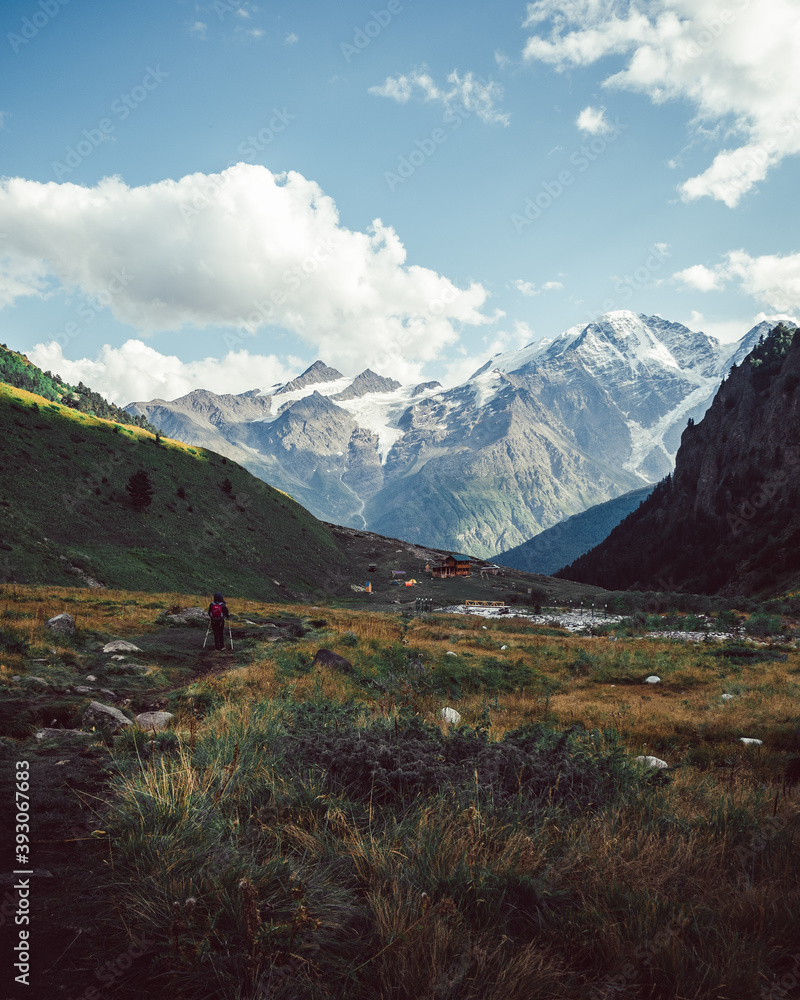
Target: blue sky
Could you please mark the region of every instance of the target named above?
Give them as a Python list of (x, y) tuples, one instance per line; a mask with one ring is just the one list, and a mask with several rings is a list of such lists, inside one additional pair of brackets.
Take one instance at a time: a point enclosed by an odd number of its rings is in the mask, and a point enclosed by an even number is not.
[(800, 84), (793, 70), (800, 50), (800, 2), (791, 0), (654, 0), (638, 8), (622, 0), (577, 0), (423, 5), (416, 0), (298, 4), (171, 0), (7, 0), (0, 13), (1, 72), (0, 299), (3, 341), (71, 381), (81, 379), (120, 402), (178, 395), (198, 386), (235, 393), (289, 378), (318, 357), (352, 375), (368, 366), (404, 381), (433, 377), (449, 385), (466, 377), (492, 354), (558, 333), (615, 308), (657, 314), (732, 340), (761, 319), (800, 313), (800, 249), (797, 236), (797, 154), (800, 150)]

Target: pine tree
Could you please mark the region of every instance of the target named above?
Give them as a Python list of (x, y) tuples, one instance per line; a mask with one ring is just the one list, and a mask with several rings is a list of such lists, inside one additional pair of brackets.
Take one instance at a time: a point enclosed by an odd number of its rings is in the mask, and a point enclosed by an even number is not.
[(147, 474), (142, 468), (130, 477), (125, 487), (129, 495), (131, 503), (136, 510), (143, 510), (152, 502), (154, 490)]

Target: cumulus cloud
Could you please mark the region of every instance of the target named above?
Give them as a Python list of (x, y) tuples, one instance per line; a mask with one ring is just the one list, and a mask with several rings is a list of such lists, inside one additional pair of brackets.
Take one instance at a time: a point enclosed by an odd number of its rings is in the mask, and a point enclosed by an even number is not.
[(563, 284), (558, 281), (550, 281), (546, 282), (540, 286), (536, 286), (534, 283), (520, 279), (515, 279), (512, 283), (513, 287), (526, 297), (532, 297), (537, 295), (544, 291), (556, 291), (563, 289)]
[(194, 36), (203, 40), (206, 38), (207, 28), (207, 24), (200, 21), (196, 21), (189, 27), (189, 32)]
[(342, 228), (334, 202), (315, 183), (294, 172), (275, 176), (263, 166), (238, 164), (217, 175), (196, 174), (130, 189), (119, 177), (102, 179), (94, 188), (13, 178), (0, 182), (0, 230), (6, 230), (0, 249), (0, 302), (9, 302), (20, 295), (41, 294), (46, 277), (109, 308), (116, 319), (146, 334), (188, 326), (229, 328), (224, 338), (229, 348), (249, 347), (249, 337), (259, 331), (263, 337), (276, 327), (295, 333), (321, 357), (345, 371), (362, 369), (378, 358), (385, 364), (430, 361), (458, 339), (462, 326), (491, 322), (481, 310), (488, 294), (478, 283), (463, 290), (435, 271), (406, 262), (406, 251), (395, 231), (377, 218), (365, 233)]
[(216, 393), (237, 393), (255, 388), (267, 388), (295, 377), (303, 364), (297, 359), (280, 360), (274, 355), (265, 356), (252, 354), (246, 350), (230, 351), (222, 358), (210, 358), (186, 363), (173, 355), (164, 355), (139, 340), (130, 339), (118, 347), (105, 345), (94, 359), (86, 358), (72, 360), (65, 357), (61, 346), (54, 342), (36, 345), (29, 353), (30, 359), (42, 369), (55, 372), (72, 385), (82, 381), (119, 405), (159, 398), (172, 400), (195, 389), (212, 387)]
[(728, 252), (724, 260), (710, 269), (702, 265), (696, 265), (676, 273), (674, 277), (688, 286), (701, 291), (719, 290), (729, 283), (736, 283), (741, 291), (751, 296), (772, 313), (800, 313), (800, 254), (751, 256), (743, 250)]
[(593, 135), (602, 135), (614, 130), (606, 117), (606, 111), (605, 107), (595, 108), (591, 106), (586, 106), (579, 114), (576, 120), (576, 126), (581, 131)]
[(486, 81), (469, 71), (461, 77), (456, 69), (446, 78), (450, 88), (442, 89), (424, 69), (414, 69), (410, 75), (401, 75), (397, 77), (387, 77), (383, 85), (370, 87), (368, 92), (376, 96), (386, 97), (405, 104), (414, 96), (426, 102), (439, 102), (447, 113), (459, 108), (475, 114), (486, 123), (507, 126), (510, 122), (510, 114), (497, 110), (494, 103), (503, 99), (503, 87), (493, 81)]
[(704, 292), (720, 290), (725, 282), (720, 273), (698, 264), (673, 274), (674, 279), (692, 289)]
[(538, 0), (528, 5), (527, 27), (534, 30), (524, 49), (525, 59), (542, 61), (561, 71), (574, 66), (587, 66), (608, 55), (627, 58), (624, 68), (606, 78), (603, 86), (646, 93), (655, 104), (670, 100), (685, 100), (696, 110), (695, 127), (712, 131), (718, 127), (729, 147), (720, 149), (707, 169), (679, 185), (684, 200), (709, 196), (732, 207), (783, 158), (800, 152), (800, 76), (788, 71), (800, 46), (800, 10), (794, 0), (737, 0), (729, 7), (720, 7), (716, 0), (652, 0), (646, 5), (637, 5), (629, 0)]
[(284, 43), (290, 45), (297, 43), (299, 39), (298, 35), (294, 33), (290, 33), (285, 37)]

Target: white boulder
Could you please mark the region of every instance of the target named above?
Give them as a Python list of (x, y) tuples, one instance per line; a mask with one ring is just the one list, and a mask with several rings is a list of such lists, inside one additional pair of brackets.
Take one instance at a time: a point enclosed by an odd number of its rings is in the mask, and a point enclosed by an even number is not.
[(759, 746), (763, 745), (763, 741), (759, 739), (754, 738), (750, 738), (740, 737), (739, 741), (747, 745)]
[(728, 693), (723, 693), (721, 696), (721, 700), (727, 701), (733, 699), (735, 695)]
[(669, 768), (668, 763), (654, 756), (648, 755), (640, 756), (635, 758), (636, 761), (646, 763), (650, 768), (663, 769)]
[(164, 711), (152, 711), (141, 713), (135, 716), (135, 721), (136, 725), (143, 729), (150, 730), (162, 730), (167, 728), (169, 724), (175, 717), (172, 713)]
[(661, 683), (661, 679), (656, 675), (650, 675), (645, 679), (644, 683), (651, 684), (656, 684)]
[(104, 646), (102, 651), (105, 653), (132, 652), (142, 652), (138, 647), (131, 643), (123, 640), (116, 640), (108, 643)]
[(446, 707), (441, 710), (441, 718), (445, 721), (456, 726), (461, 720), (461, 715), (455, 710), (449, 707)]

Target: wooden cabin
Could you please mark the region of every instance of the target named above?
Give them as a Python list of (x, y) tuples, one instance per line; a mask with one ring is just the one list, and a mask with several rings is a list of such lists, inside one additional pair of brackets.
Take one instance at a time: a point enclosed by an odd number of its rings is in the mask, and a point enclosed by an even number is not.
[(471, 573), (471, 557), (464, 555), (458, 555), (450, 554), (441, 563), (432, 565), (431, 571), (433, 579), (445, 579), (459, 577), (470, 577)]

